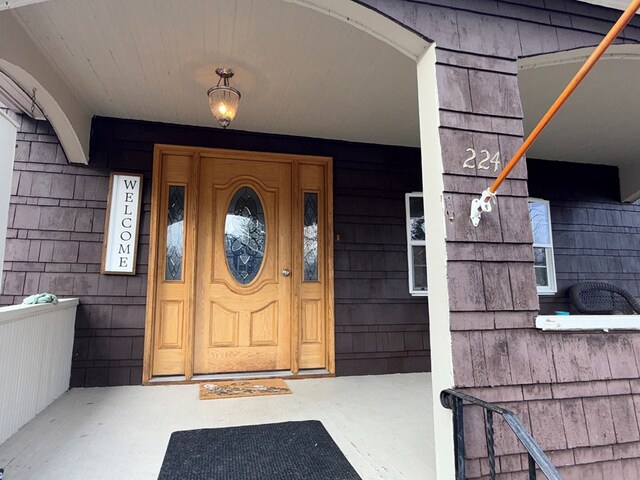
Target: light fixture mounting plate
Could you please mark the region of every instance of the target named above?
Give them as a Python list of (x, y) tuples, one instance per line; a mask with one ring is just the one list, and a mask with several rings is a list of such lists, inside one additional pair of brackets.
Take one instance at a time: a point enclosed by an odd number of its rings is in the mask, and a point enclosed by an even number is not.
[(234, 76), (234, 73), (232, 69), (228, 67), (220, 67), (215, 69), (215, 71), (217, 75), (221, 77), (226, 79), (230, 78)]

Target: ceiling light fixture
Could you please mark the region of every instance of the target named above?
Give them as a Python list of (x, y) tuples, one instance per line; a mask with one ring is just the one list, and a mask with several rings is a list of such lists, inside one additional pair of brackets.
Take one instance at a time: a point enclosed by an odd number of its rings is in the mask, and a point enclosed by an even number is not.
[(241, 95), (239, 91), (229, 85), (229, 80), (234, 74), (233, 69), (226, 67), (216, 69), (216, 74), (220, 77), (216, 86), (211, 87), (207, 92), (210, 108), (212, 113), (220, 125), (224, 128), (228, 127), (235, 117)]

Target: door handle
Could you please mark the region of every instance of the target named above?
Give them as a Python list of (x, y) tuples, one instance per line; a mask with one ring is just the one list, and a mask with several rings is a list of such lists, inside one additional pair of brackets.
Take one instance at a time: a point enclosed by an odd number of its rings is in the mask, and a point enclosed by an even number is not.
[(284, 277), (289, 277), (291, 272), (290, 271), (290, 270), (285, 268), (285, 269), (281, 270), (283, 271), (281, 272)]

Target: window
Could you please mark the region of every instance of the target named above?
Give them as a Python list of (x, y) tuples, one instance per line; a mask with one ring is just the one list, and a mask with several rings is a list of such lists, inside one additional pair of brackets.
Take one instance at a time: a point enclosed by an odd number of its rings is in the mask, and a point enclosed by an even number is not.
[(405, 197), (406, 205), (406, 223), (407, 235), (409, 286), (409, 291), (411, 295), (427, 295), (426, 245), (426, 234), (423, 205), (423, 198), (422, 193), (407, 193)]
[(533, 235), (534, 266), (536, 279), (537, 289), (539, 294), (555, 294), (557, 291), (555, 272), (552, 235), (549, 202), (541, 199), (529, 198), (529, 212)]

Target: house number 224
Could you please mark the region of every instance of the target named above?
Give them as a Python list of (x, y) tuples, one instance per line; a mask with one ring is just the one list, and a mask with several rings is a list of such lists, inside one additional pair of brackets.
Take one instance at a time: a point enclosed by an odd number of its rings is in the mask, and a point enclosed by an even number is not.
[[(475, 150), (471, 148), (467, 148), (466, 151), (469, 155), (463, 164), (463, 168), (489, 170), (493, 164), (493, 172), (497, 172), (500, 166), (500, 152), (498, 151), (492, 156), (490, 152), (484, 149), (480, 151), (480, 156), (478, 156)], [(478, 161), (476, 166), (476, 160)]]

